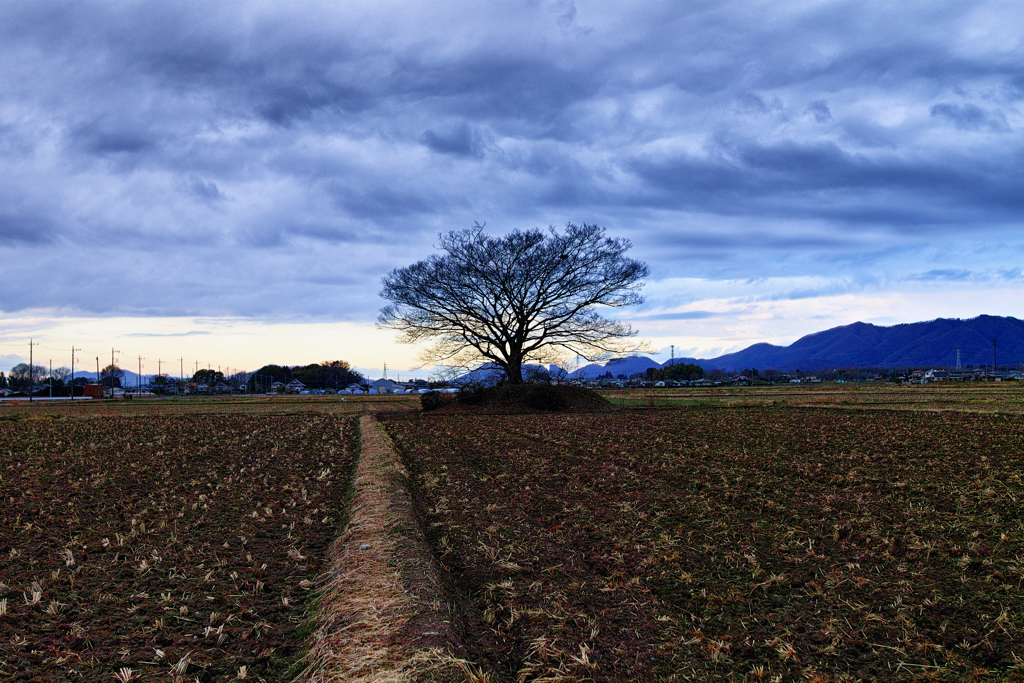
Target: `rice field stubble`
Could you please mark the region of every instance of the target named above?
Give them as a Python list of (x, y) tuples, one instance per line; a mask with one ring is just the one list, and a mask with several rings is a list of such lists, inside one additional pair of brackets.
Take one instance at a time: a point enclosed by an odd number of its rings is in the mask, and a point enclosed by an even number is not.
[(357, 429), (353, 418), (312, 412), (291, 415), (191, 414), (183, 407), (168, 414), (129, 418), (84, 412), (78, 417), (55, 417), (42, 410), (10, 410), (0, 427), (0, 680), (145, 681), (281, 680), (305, 647), (304, 623), (325, 552), (344, 521), (347, 492), (355, 456)]
[(1024, 420), (1012, 415), (771, 407), (623, 410), (609, 415), (440, 416), (399, 414), (381, 417), (414, 479), (430, 543), (464, 605), (460, 634), (473, 660), (490, 668), (498, 680), (775, 680), (1024, 680), (1024, 516)]

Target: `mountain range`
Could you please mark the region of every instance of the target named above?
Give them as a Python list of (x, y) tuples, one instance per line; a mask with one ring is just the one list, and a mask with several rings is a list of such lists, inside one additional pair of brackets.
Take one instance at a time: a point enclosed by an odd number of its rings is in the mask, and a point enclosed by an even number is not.
[[(807, 335), (788, 346), (759, 343), (737, 352), (709, 359), (677, 358), (674, 363), (695, 363), (706, 369), (739, 370), (750, 368), (789, 371), (797, 369), (813, 371), (829, 368), (851, 368), (956, 367), (958, 348), (961, 366), (992, 366), (994, 353), (999, 366), (1018, 366), (1024, 359), (1024, 321), (1011, 317), (982, 315), (972, 319), (943, 319), (890, 326), (881, 326), (860, 322)], [(645, 371), (649, 367), (662, 367), (672, 362), (659, 363), (644, 356), (611, 359), (606, 365), (592, 364), (579, 369), (572, 376), (588, 378), (611, 372), (613, 376)]]
[[(694, 363), (708, 370), (737, 371), (747, 369), (791, 371), (796, 370), (816, 371), (828, 368), (896, 368), (917, 367), (956, 368), (958, 348), (961, 367), (985, 367), (993, 364), (993, 341), (997, 340), (995, 351), (999, 366), (1016, 366), (1024, 362), (1024, 321), (1013, 317), (982, 315), (971, 319), (937, 319), (929, 321), (888, 326), (859, 322), (806, 335), (788, 346), (758, 343), (740, 351), (708, 359), (676, 358), (675, 363)], [(628, 376), (645, 370), (669, 365), (672, 361), (658, 362), (644, 355), (610, 359), (606, 364), (590, 364), (570, 373), (570, 377), (591, 379), (608, 373)], [(493, 369), (485, 366), (465, 377), (483, 379), (493, 373)], [(125, 368), (124, 385), (134, 387), (138, 380), (138, 375)], [(94, 379), (95, 371), (76, 369), (75, 375)], [(530, 366), (523, 370), (543, 370), (544, 366)], [(549, 371), (558, 375), (556, 366), (550, 366)], [(143, 384), (150, 378), (144, 375)]]

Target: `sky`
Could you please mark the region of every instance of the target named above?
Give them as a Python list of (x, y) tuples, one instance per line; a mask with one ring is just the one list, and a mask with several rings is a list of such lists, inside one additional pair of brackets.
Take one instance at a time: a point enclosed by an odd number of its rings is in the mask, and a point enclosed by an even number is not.
[(0, 0), (0, 371), (27, 359), (30, 338), (36, 362), (69, 365), (73, 346), (94, 365), (114, 347), (119, 364), (150, 374), (167, 361), (243, 369), (344, 359), (371, 376), (428, 373), (391, 331), (376, 329), (381, 276), (433, 254), (440, 233), (484, 223), (494, 236), (517, 230), (591, 222), (633, 242), (629, 255), (650, 264), (643, 305), (611, 313), (631, 324), (658, 354), (710, 358), (762, 341), (786, 345), (809, 333), (859, 321), (888, 324), (985, 314), (1024, 317), (1024, 229), (1024, 17), (1018, 2), (871, 1), (505, 2), (88, 2)]

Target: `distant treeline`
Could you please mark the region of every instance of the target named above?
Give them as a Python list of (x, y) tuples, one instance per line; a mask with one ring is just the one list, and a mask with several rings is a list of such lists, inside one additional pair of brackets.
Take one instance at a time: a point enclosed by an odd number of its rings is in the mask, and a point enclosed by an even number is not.
[(282, 366), (273, 364), (264, 366), (249, 377), (249, 390), (268, 388), (274, 382), (280, 382), (284, 384), (297, 379), (308, 388), (325, 389), (342, 389), (354, 383), (362, 383), (365, 379), (361, 374), (353, 370), (348, 362), (337, 360), (303, 366)]
[(647, 368), (646, 373), (647, 379), (653, 381), (678, 380), (692, 380), (704, 378), (704, 370), (700, 365), (685, 363), (680, 363), (658, 368)]

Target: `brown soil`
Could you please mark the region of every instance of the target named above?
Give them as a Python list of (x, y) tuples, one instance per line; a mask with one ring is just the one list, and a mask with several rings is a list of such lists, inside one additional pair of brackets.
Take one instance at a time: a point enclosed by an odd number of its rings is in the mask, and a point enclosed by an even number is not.
[(302, 627), (327, 550), (343, 518), (355, 454), (355, 421), (348, 417), (313, 415), (50, 418), (0, 422), (0, 610), (0, 681), (112, 681), (117, 676), (134, 681), (221, 681), (243, 676), (252, 681), (289, 680), (288, 670), (306, 646)]
[(474, 661), (488, 669), (496, 682), (574, 680), (620, 682), (686, 680), (830, 681), (907, 680), (1020, 680), (1024, 629), (1021, 549), (1024, 424), (1020, 417), (781, 408), (700, 408), (683, 410), (627, 410), (601, 415), (394, 415), (381, 418), (412, 475), (431, 546), (466, 608), (460, 634)]

